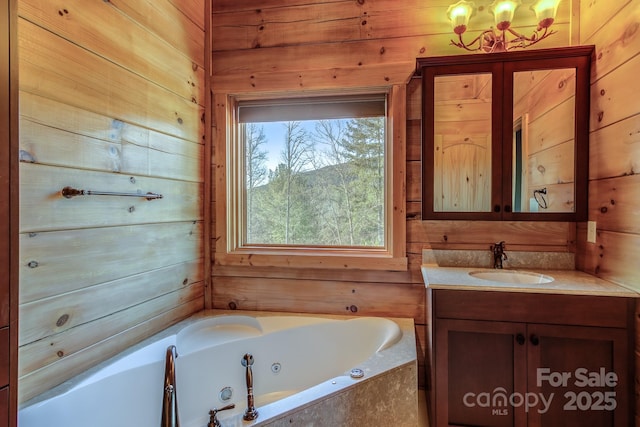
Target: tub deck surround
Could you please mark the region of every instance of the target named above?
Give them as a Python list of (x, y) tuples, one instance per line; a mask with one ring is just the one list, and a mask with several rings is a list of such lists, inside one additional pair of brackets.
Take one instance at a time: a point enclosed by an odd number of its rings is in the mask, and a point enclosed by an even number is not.
[(424, 264), (421, 269), (426, 287), (433, 289), (469, 290), (482, 291), (500, 291), (534, 293), (545, 293), (575, 295), (614, 296), (615, 297), (636, 297), (640, 295), (635, 291), (580, 271), (570, 270), (553, 270), (520, 268), (512, 270), (530, 272), (552, 277), (553, 281), (545, 283), (523, 284), (506, 283), (478, 278), (468, 274), (479, 271), (495, 272), (500, 270), (471, 267), (442, 267), (430, 264)]
[[(70, 427), (112, 425), (139, 427), (160, 425), (164, 357), (167, 346), (175, 344), (177, 348), (176, 371), (178, 410), (182, 427), (204, 427), (209, 420), (208, 410), (235, 403), (236, 408), (217, 414), (223, 426), (332, 425), (364, 426), (375, 425), (379, 416), (399, 426), (416, 426), (418, 417), (416, 352), (413, 319), (396, 319), (211, 310), (202, 312), (163, 331), (105, 362), (24, 404), (20, 409), (20, 427), (46, 425)], [(240, 362), (243, 353), (254, 354), (254, 391), (259, 418), (250, 422), (241, 420), (248, 401), (243, 368)], [(220, 393), (226, 385), (232, 390), (231, 400), (221, 400)], [(352, 367), (364, 370), (364, 378), (352, 378), (349, 374)], [(273, 370), (275, 363), (281, 369)]]

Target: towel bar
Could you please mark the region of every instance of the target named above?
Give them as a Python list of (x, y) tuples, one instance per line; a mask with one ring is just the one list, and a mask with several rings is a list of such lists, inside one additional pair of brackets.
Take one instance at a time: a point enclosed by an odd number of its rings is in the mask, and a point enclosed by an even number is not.
[(91, 195), (113, 196), (130, 197), (143, 197), (149, 200), (160, 199), (164, 197), (160, 194), (148, 192), (146, 193), (137, 192), (135, 193), (113, 192), (100, 191), (88, 190), (81, 190), (77, 189), (67, 186), (62, 189), (61, 194), (66, 198), (71, 198), (76, 196)]

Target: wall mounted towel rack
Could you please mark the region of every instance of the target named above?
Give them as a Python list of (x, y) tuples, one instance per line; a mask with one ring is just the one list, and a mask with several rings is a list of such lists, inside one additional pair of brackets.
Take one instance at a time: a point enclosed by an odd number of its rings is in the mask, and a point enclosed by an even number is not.
[(142, 197), (148, 200), (160, 199), (163, 198), (163, 195), (155, 193), (149, 192), (145, 193), (139, 192), (134, 193), (114, 192), (101, 191), (87, 190), (83, 190), (77, 189), (67, 186), (62, 189), (61, 194), (66, 198), (71, 198), (76, 196), (93, 195), (111, 196), (132, 197)]

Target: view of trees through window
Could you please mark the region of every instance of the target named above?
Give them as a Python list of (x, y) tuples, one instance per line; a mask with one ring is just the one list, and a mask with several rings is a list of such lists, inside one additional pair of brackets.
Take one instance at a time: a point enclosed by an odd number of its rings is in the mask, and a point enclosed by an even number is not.
[(385, 240), (385, 117), (366, 117), (362, 118), (288, 121), (264, 123), (256, 122), (242, 123), (245, 155), (245, 220), (247, 244), (283, 245), (384, 247)]

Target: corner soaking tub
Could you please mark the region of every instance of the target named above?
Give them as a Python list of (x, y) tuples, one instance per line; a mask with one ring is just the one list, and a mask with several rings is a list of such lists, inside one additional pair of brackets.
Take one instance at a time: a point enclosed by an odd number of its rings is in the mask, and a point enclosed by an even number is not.
[[(19, 410), (19, 427), (112, 427), (158, 427), (161, 422), (165, 357), (167, 346), (175, 345), (179, 356), (175, 360), (176, 390), (179, 419), (182, 427), (207, 427), (210, 409), (235, 404), (235, 408), (217, 414), (222, 426), (318, 426), (417, 425), (417, 393), (415, 341), (412, 321), (364, 317), (348, 319), (283, 315), (213, 315), (209, 313), (197, 315), (159, 334), (92, 371), (29, 402)], [(247, 406), (246, 368), (240, 363), (247, 352), (253, 356), (253, 389), (258, 417), (252, 421), (243, 421), (242, 417)]]

